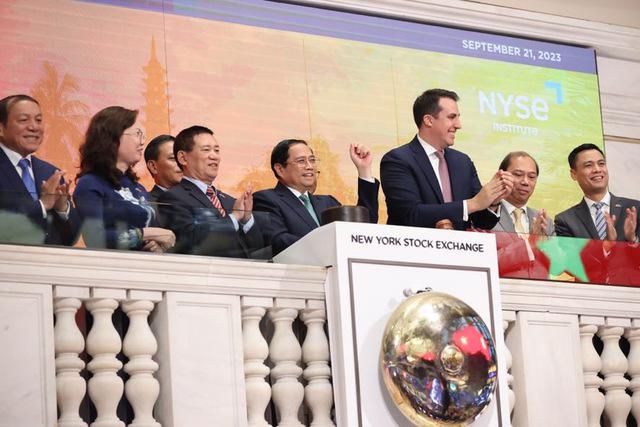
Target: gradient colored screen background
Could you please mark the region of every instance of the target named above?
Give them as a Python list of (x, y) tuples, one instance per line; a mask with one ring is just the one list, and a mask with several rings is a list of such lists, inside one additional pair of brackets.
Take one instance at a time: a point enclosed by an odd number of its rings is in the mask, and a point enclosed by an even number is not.
[[(78, 148), (91, 115), (110, 104), (139, 109), (148, 138), (199, 123), (213, 129), (222, 145), (223, 160), (217, 185), (233, 194), (250, 181), (256, 189), (271, 187), (276, 183), (267, 163), (272, 146), (283, 138), (309, 139), (322, 163), (318, 194), (332, 193), (344, 203), (355, 203), (356, 171), (348, 158), (349, 143), (365, 143), (374, 150), (376, 177), (380, 160), (385, 151), (409, 141), (416, 131), (411, 108), (415, 97), (428, 88), (443, 87), (459, 93), (463, 128), (458, 134), (455, 147), (472, 156), (482, 181), (488, 180), (507, 151), (526, 150), (538, 160), (541, 170), (537, 190), (529, 204), (556, 213), (578, 202), (581, 192), (570, 178), (566, 158), (572, 147), (585, 142), (603, 145), (597, 77), (594, 50), (266, 1), (107, 1), (37, 0), (28, 2), (5, 0), (0, 3), (0, 94), (29, 93), (41, 101), (46, 121), (45, 141), (38, 154), (75, 176), (78, 164)], [(148, 189), (153, 184), (142, 162), (136, 167)], [(387, 218), (381, 193), (381, 223)]]

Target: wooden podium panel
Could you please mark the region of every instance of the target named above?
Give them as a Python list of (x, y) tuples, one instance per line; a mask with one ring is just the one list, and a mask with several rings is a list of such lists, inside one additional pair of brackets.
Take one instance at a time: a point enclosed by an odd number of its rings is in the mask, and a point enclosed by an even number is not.
[(502, 322), (496, 250), (494, 236), (490, 234), (354, 223), (337, 222), (318, 228), (277, 256), (273, 262), (329, 266), (326, 294), (337, 424), (341, 426), (410, 426), (388, 397), (379, 366), (380, 350), (383, 330), (390, 315), (404, 298), (403, 291), (408, 288), (415, 292), (428, 287), (435, 291), (447, 293), (464, 301), (480, 315), (489, 328), (495, 341), (498, 358), (498, 388), (491, 403), (475, 422), (474, 426), (509, 426), (509, 416)]

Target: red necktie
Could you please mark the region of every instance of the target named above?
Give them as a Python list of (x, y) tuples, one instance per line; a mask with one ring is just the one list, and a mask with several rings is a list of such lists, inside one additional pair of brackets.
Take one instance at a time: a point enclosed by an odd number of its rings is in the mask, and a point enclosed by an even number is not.
[(216, 193), (217, 193), (212, 186), (208, 186), (207, 189), (206, 195), (208, 196), (211, 201), (213, 205), (219, 212), (221, 216), (221, 217), (225, 217), (226, 213), (222, 206), (220, 201)]
[(439, 160), (439, 164), (438, 171), (440, 178), (441, 186), (443, 197), (444, 202), (447, 203), (452, 202), (452, 195), (448, 167), (445, 159), (443, 150), (439, 150), (435, 153)]

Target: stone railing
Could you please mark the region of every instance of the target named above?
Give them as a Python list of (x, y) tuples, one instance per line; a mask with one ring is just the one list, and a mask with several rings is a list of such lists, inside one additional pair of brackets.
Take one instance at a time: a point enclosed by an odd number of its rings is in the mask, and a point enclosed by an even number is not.
[(2, 351), (0, 361), (7, 369), (0, 376), (0, 426), (65, 426), (173, 426), (228, 425), (333, 426), (331, 411), (333, 404), (324, 300), (325, 269), (203, 257), (0, 245), (0, 315)]
[[(0, 426), (155, 426), (212, 425), (247, 426), (332, 426), (333, 398), (324, 294), (326, 268), (283, 265), (203, 257), (0, 245), (0, 364)], [(509, 377), (513, 426), (598, 426), (603, 421), (613, 427), (627, 425), (627, 417), (640, 417), (640, 289), (525, 280), (503, 279), (501, 285)]]

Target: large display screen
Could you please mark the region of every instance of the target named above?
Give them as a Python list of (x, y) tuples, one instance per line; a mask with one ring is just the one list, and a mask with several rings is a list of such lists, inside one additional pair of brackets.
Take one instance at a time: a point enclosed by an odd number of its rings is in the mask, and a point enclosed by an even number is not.
[[(529, 205), (554, 214), (579, 201), (580, 190), (570, 178), (566, 156), (574, 146), (587, 142), (603, 145), (595, 55), (593, 49), (563, 45), (285, 3), (251, 0), (162, 1), (158, 0), (32, 1), (28, 2), (5, 0), (0, 5), (0, 62), (0, 94), (30, 93), (41, 101), (47, 125), (45, 143), (39, 153), (74, 176), (78, 165), (78, 148), (90, 117), (102, 107), (117, 105), (139, 109), (149, 139), (159, 133), (176, 132), (195, 123), (212, 127), (221, 143), (223, 159), (217, 185), (232, 193), (251, 180), (257, 190), (274, 186), (275, 180), (268, 164), (270, 150), (281, 138), (309, 139), (321, 161), (318, 194), (331, 193), (344, 203), (356, 202), (356, 171), (348, 158), (348, 145), (354, 142), (367, 144), (373, 149), (377, 165), (385, 151), (409, 141), (417, 131), (412, 116), (412, 102), (425, 89), (439, 87), (456, 91), (460, 96), (462, 127), (454, 147), (472, 156), (483, 182), (490, 178), (507, 152), (521, 149), (532, 154), (541, 167), (538, 187)], [(152, 185), (143, 164), (137, 168), (148, 188)], [(385, 206), (381, 202), (381, 222), (385, 222)]]

